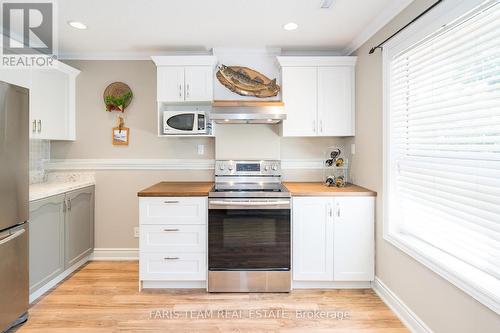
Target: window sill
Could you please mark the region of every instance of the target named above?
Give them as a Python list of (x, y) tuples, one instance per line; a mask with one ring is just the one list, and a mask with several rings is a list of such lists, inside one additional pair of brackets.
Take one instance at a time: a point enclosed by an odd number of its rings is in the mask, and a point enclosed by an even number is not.
[(392, 233), (384, 235), (384, 239), (394, 246), (446, 280), (472, 297), (496, 313), (500, 315), (500, 281), (459, 260), (454, 257), (440, 251), (431, 246), (401, 234)]

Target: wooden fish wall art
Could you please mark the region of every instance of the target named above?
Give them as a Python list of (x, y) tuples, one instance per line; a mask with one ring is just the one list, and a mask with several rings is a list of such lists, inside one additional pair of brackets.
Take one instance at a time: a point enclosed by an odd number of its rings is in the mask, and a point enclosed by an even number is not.
[(276, 97), (280, 90), (280, 86), (276, 83), (276, 79), (271, 80), (264, 75), (254, 70), (247, 67), (237, 66), (230, 66), (220, 65), (216, 74), (216, 76), (220, 83), (233, 92), (243, 96), (251, 96), (259, 98)]

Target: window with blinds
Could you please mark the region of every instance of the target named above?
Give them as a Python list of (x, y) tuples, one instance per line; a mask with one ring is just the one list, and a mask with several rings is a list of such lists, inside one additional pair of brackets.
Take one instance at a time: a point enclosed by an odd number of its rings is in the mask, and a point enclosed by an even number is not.
[(462, 18), (396, 55), (389, 61), (389, 134), (388, 138), (389, 194), (389, 234), (400, 238), (409, 246), (462, 279), (476, 285), (500, 303), (500, 6), (497, 1)]

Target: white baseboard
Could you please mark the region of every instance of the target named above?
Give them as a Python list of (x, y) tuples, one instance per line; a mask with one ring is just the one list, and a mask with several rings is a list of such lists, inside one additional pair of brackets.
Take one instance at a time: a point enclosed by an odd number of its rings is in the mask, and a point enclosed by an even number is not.
[(67, 277), (79, 268), (84, 264), (89, 261), (92, 255), (90, 254), (82, 259), (53, 279), (36, 291), (30, 294), (29, 299), (29, 303), (32, 303)]
[(292, 289), (372, 289), (371, 282), (367, 281), (338, 282), (328, 281), (292, 281)]
[(396, 315), (411, 332), (416, 333), (433, 333), (431, 329), (395, 294), (377, 277), (373, 283), (372, 288), (376, 293)]
[(96, 261), (132, 261), (139, 260), (139, 248), (95, 248), (91, 260)]

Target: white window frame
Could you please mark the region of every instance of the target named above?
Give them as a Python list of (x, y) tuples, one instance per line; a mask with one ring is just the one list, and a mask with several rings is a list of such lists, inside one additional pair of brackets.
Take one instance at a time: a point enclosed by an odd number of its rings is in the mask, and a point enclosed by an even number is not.
[[(413, 246), (411, 240), (395, 232), (391, 232), (390, 224), (391, 204), (389, 199), (391, 195), (390, 144), (390, 63), (393, 56), (441, 29), (446, 29), (446, 25), (486, 2), (485, 0), (446, 0), (399, 34), (383, 46), (382, 54), (383, 70), (383, 173), (384, 177), (383, 188), (384, 197), (383, 206), (383, 239), (419, 262), (483, 304), (500, 315), (500, 297), (471, 283), (474, 277), (464, 278), (463, 274), (456, 274), (460, 269), (460, 265), (467, 270), (467, 265), (449, 255), (444, 254), (431, 246), (427, 248)], [(455, 260), (455, 270), (441, 263)]]

